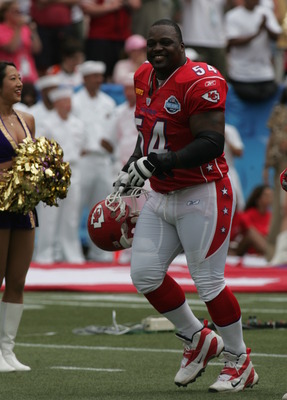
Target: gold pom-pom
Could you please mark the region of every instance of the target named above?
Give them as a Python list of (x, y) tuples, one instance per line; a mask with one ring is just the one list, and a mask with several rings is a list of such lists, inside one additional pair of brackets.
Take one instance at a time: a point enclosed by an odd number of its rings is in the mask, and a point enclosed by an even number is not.
[(35, 139), (27, 138), (21, 142), (16, 150), (16, 157), (14, 157), (12, 167), (4, 172), (1, 176), (0, 183), (0, 211), (7, 210), (17, 212), (26, 213), (31, 210), (41, 201), (50, 206), (58, 206), (57, 199), (63, 199), (67, 196), (68, 188), (70, 184), (71, 170), (68, 162), (63, 162), (63, 150), (57, 142), (43, 137)]

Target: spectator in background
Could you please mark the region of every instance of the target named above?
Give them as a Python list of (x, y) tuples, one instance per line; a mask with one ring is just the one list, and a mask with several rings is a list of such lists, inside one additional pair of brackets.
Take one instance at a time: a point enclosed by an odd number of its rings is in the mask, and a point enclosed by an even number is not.
[(150, 27), (156, 20), (163, 19), (172, 19), (176, 11), (175, 2), (172, 0), (141, 0), (141, 7), (133, 12), (132, 17), (132, 31), (134, 34), (138, 34), (146, 38)]
[(71, 87), (75, 92), (82, 86), (83, 82), (82, 77), (77, 68), (79, 64), (82, 64), (85, 58), (84, 50), (82, 42), (77, 39), (69, 37), (61, 43), (61, 59), (60, 63), (52, 66), (47, 70), (47, 74), (58, 74), (62, 86), (66, 86)]
[(40, 77), (36, 83), (36, 88), (38, 92), (39, 96), (38, 101), (31, 107), (30, 107), (29, 111), (35, 118), (36, 133), (36, 137), (45, 136), (45, 128), (43, 127), (43, 123), (49, 116), (50, 111), (53, 109), (53, 104), (49, 97), (49, 92), (56, 88), (60, 85), (60, 80), (58, 75), (49, 75)]
[(85, 20), (83, 11), (81, 7), (80, 6), (81, 0), (76, 3), (76, 4), (72, 6), (71, 10), (72, 28), (73, 33), (73, 37), (83, 43), (84, 43), (85, 28)]
[(0, 59), (13, 62), (16, 66), (21, 75), (23, 83), (30, 82), (34, 83), (38, 77), (37, 71), (34, 59), (34, 54), (41, 52), (42, 46), (37, 30), (36, 24), (32, 23), (28, 24), (28, 18), (20, 11), (19, 2), (15, 0), (3, 2), (0, 8)]
[(132, 12), (141, 6), (141, 0), (113, 0), (109, 1), (97, 0), (85, 0), (80, 4), (85, 14), (90, 17), (89, 29), (87, 34), (85, 54), (87, 60), (101, 61), (105, 63), (106, 69), (105, 77), (109, 82), (112, 78), (113, 70), (116, 63), (123, 56), (125, 40), (132, 34), (131, 27), (131, 22)]
[[(110, 193), (113, 180), (113, 176), (112, 155), (114, 150), (115, 140), (115, 133), (112, 129), (112, 124), (115, 112), (116, 104), (112, 98), (101, 90), (101, 84), (103, 83), (105, 71), (105, 65), (103, 62), (90, 60), (85, 62), (79, 66), (79, 70), (83, 77), (84, 85), (73, 97), (73, 112), (75, 116), (84, 122), (85, 145), (81, 159), (81, 182), (80, 189), (82, 196), (82, 212), (90, 211), (95, 204), (103, 199)], [(89, 249), (87, 256), (89, 260), (98, 261), (112, 261), (113, 254), (99, 249), (93, 244), (86, 230), (86, 237)]]
[(182, 23), (183, 39), (186, 46), (191, 47), (199, 54), (198, 60), (205, 62), (213, 66), (219, 70), (223, 76), (227, 76), (226, 55), (226, 45), (227, 43), (224, 26), (224, 13), (227, 0), (191, 0), (183, 0), (182, 5)]
[(287, 224), (285, 220), (287, 219), (287, 197), (286, 193), (282, 191), (280, 181), (280, 174), (287, 164), (287, 88), (285, 88), (282, 93), (279, 103), (274, 106), (268, 121), (268, 126), (270, 130), (270, 134), (266, 149), (265, 164), (263, 172), (263, 177), (266, 184), (270, 184), (270, 171), (272, 170), (273, 179), (271, 184), (274, 188), (274, 193), (272, 209), (273, 210), (270, 228), (268, 238), (269, 249), (268, 250), (267, 259), (269, 260), (273, 259), (272, 263), (279, 262), (283, 258), (274, 253), (278, 253), (278, 248), (275, 252), (275, 244), (277, 249), (281, 242), (287, 243)]
[(113, 120), (113, 125), (112, 129), (115, 134), (115, 138), (117, 145), (115, 149), (115, 170), (117, 171), (121, 169), (127, 162), (135, 146), (137, 139), (138, 135), (138, 131), (135, 124), (134, 117), (136, 100), (136, 96), (134, 88), (134, 80), (133, 82), (134, 73), (130, 73), (123, 76), (120, 82), (124, 88), (124, 92), (126, 101), (116, 107), (115, 112), (115, 117)]
[(121, 83), (129, 73), (134, 73), (146, 59), (146, 40), (143, 36), (139, 35), (132, 35), (126, 39), (124, 48), (127, 58), (119, 60), (115, 65), (113, 72), (113, 77), (112, 79), (114, 83), (121, 84)]
[[(19, 5), (22, 13), (25, 14), (29, 19), (30, 15), (30, 12), (31, 0), (20, 0)], [(0, 0), (0, 4), (1, 2), (1, 0)]]
[(44, 130), (46, 138), (56, 140), (62, 148), (64, 153), (64, 160), (69, 162), (72, 173), (71, 178), (71, 184), (66, 198), (58, 202), (59, 207), (49, 207), (40, 204), (38, 208), (40, 226), (37, 233), (36, 254), (34, 261), (41, 263), (65, 262), (80, 264), (84, 263), (85, 259), (83, 254), (79, 235), (81, 192), (79, 188), (81, 180), (80, 173), (80, 158), (82, 151), (84, 139), (84, 123), (71, 114), (71, 97), (73, 93), (71, 88), (60, 87), (50, 91), (49, 96), (53, 104), (54, 108), (49, 114), (48, 118), (43, 121)]
[(282, 31), (278, 38), (276, 42), (274, 53), (274, 64), (276, 80), (279, 84), (285, 80), (287, 69), (287, 10), (287, 0), (274, 0), (276, 7), (274, 12), (281, 27)]
[(72, 20), (72, 6), (78, 4), (80, 0), (59, 0), (55, 1), (47, 0), (31, 0), (30, 14), (32, 19), (37, 25), (42, 44), (42, 51), (35, 56), (36, 65), (40, 76), (44, 75), (49, 67), (60, 62), (60, 44), (65, 37), (77, 37), (77, 33), (75, 33), (75, 27)]
[(277, 89), (277, 85), (275, 81), (275, 73), (272, 61), (272, 47), (282, 30), (271, 8), (265, 7), (259, 5), (259, 0), (244, 0), (243, 5), (235, 7), (226, 13), (226, 29), (228, 41), (228, 74), (229, 80), (238, 96), (244, 100), (257, 101), (268, 99), (276, 93)]
[(259, 256), (265, 257), (267, 249), (267, 237), (269, 230), (271, 218), (271, 209), (273, 198), (273, 189), (268, 185), (260, 185), (255, 187), (246, 202), (245, 209), (240, 213), (238, 213), (237, 218), (233, 220), (231, 232), (231, 243), (229, 251), (230, 255), (242, 256), (248, 253)]
[(241, 157), (243, 153), (244, 147), (240, 134), (238, 130), (235, 126), (229, 124), (225, 124), (225, 145), (224, 149), (225, 155), (226, 160), (229, 167), (229, 172), (235, 191), (237, 203), (237, 210), (242, 211), (245, 205), (245, 202), (241, 183), (240, 178), (234, 163), (234, 158)]

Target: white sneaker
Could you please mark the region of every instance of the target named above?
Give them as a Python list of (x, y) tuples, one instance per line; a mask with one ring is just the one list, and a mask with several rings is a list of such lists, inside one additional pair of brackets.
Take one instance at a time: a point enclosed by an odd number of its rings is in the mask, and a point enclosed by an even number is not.
[(31, 369), (30, 367), (19, 362), (14, 353), (12, 352), (10, 353), (5, 355), (4, 358), (7, 364), (10, 365), (14, 372), (15, 371), (22, 371), (22, 372), (26, 371), (30, 371)]
[(224, 348), (224, 344), (222, 338), (209, 328), (205, 327), (203, 329), (195, 333), (191, 340), (179, 334), (175, 335), (184, 342), (184, 351), (181, 366), (175, 377), (174, 381), (177, 386), (184, 386), (195, 381), (204, 371), (207, 364), (211, 359), (218, 356)]
[(14, 372), (15, 370), (15, 368), (11, 366), (11, 365), (7, 363), (2, 354), (1, 349), (0, 352), (0, 373), (3, 372)]
[(219, 376), (214, 384), (209, 387), (209, 392), (236, 392), (241, 391), (248, 387), (252, 388), (256, 384), (258, 383), (259, 378), (257, 373), (256, 373), (249, 356), (251, 350), (247, 348), (247, 354), (244, 353), (239, 356), (226, 351), (222, 352), (225, 365)]
[(283, 395), (282, 400), (287, 400), (287, 393)]

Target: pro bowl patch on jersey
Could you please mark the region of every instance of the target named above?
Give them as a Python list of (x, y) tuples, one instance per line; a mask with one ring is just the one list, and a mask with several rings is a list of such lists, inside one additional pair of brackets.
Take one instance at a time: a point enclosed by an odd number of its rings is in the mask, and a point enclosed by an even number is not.
[(218, 91), (216, 90), (212, 90), (210, 91), (209, 91), (202, 95), (202, 98), (213, 103), (215, 103), (219, 102), (220, 98), (220, 95)]
[(175, 114), (180, 111), (181, 111), (181, 106), (179, 102), (176, 97), (172, 95), (165, 101), (164, 108), (167, 112), (171, 114)]

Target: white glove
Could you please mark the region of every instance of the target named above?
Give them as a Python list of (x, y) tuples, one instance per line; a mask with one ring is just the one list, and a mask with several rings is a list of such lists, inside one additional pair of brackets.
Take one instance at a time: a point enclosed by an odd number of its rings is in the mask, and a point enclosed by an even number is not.
[(155, 166), (149, 161), (147, 157), (141, 157), (141, 158), (134, 162), (130, 164), (128, 171), (130, 183), (131, 186), (141, 187), (144, 185), (145, 181), (146, 180), (150, 178), (155, 170)]
[(120, 171), (118, 175), (117, 180), (113, 183), (114, 189), (115, 187), (115, 192), (118, 192), (123, 193), (127, 186), (130, 186), (129, 179), (129, 175), (127, 172), (121, 171)]

